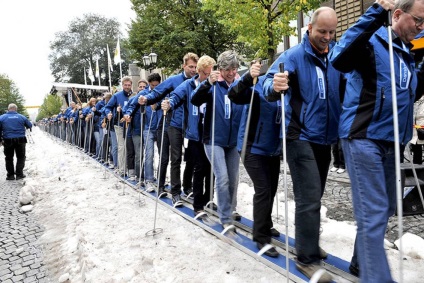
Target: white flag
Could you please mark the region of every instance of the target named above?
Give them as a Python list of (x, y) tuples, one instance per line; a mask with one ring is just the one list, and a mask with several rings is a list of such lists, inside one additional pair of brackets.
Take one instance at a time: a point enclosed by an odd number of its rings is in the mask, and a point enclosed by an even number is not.
[(108, 45), (107, 44), (107, 48), (108, 64), (108, 68), (111, 70), (109, 71), (113, 71), (113, 67), (111, 59)]
[(91, 66), (91, 62), (89, 62), (89, 71), (88, 76), (92, 83), (94, 82), (95, 78), (93, 74), (92, 68)]
[(96, 66), (95, 75), (98, 79), (100, 76), (99, 67), (98, 60), (97, 58), (96, 62)]
[(114, 64), (119, 64), (121, 61), (120, 47), (119, 40), (119, 36), (118, 38), (117, 45), (115, 50), (114, 57)]

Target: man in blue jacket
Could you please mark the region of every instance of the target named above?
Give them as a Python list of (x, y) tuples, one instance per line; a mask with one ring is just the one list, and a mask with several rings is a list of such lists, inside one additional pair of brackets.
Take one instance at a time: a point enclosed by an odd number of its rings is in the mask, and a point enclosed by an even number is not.
[[(15, 180), (15, 173), (16, 175), (16, 180), (22, 179), (26, 177), (23, 173), (23, 170), (25, 166), (25, 152), (27, 140), (26, 137), (26, 128), (32, 129), (32, 123), (24, 116), (17, 113), (17, 105), (12, 103), (8, 107), (8, 112), (0, 116), (0, 143), (4, 145), (5, 162), (6, 164), (7, 176), (6, 180)], [(14, 165), (14, 157), (15, 153), (17, 158), (16, 171)]]
[(111, 130), (110, 134), (112, 145), (112, 153), (114, 165), (110, 168), (118, 167), (119, 171), (125, 174), (126, 170), (124, 167), (125, 160), (124, 149), (125, 145), (124, 128), (122, 108), (127, 104), (130, 97), (132, 93), (132, 79), (127, 76), (122, 79), (122, 84), (123, 90), (119, 92), (115, 93), (106, 105), (104, 111), (107, 118), (113, 126), (110, 126), (115, 130), (113, 131)]
[[(291, 174), (295, 199), (295, 219), (296, 227), (295, 231), (297, 258), (297, 269), (310, 278), (320, 267), (320, 260), (326, 257), (326, 253), (319, 248), (319, 239), (321, 198), (324, 192), (328, 172), (331, 160), (331, 145), (337, 142), (338, 133), (337, 129), (341, 109), (340, 100), (342, 74), (328, 63), (327, 55), (329, 50), (334, 44), (332, 40), (335, 34), (337, 26), (337, 17), (335, 11), (328, 7), (322, 7), (315, 11), (300, 44), (284, 52), (274, 63), (268, 72), (264, 85), (264, 95), (269, 97), (279, 99), (287, 81), (286, 73), (279, 72), (279, 64), (284, 63), (285, 70), (289, 75), (289, 88), (284, 98), (286, 123), (287, 159)], [(326, 271), (317, 282), (329, 282), (333, 279)]]
[[(161, 143), (163, 142), (160, 169), (159, 194), (160, 194), (164, 187), (167, 168), (169, 161), (169, 157), (171, 160), (171, 188), (172, 200), (174, 205), (180, 203), (181, 185), (181, 180), (180, 171), (182, 151), (183, 141), (183, 132), (182, 128), (184, 113), (183, 107), (179, 107), (170, 112), (160, 120), (158, 131), (158, 143), (161, 149)], [(173, 76), (164, 81), (160, 84), (146, 96), (140, 96), (138, 102), (142, 105), (150, 105), (159, 102), (166, 97), (169, 97), (170, 93), (178, 87), (184, 81), (193, 77), (196, 73), (196, 67), (198, 59), (197, 55), (193, 53), (187, 53), (183, 58), (183, 72)], [(162, 140), (162, 129), (164, 129), (163, 134), (163, 141)], [(171, 125), (171, 117), (173, 122)]]
[(345, 158), (346, 166), (351, 181), (354, 213), (357, 224), (357, 233), (354, 256), (350, 268), (351, 272), (358, 272), (358, 262), (361, 282), (393, 282), (384, 247), (384, 238), (388, 220), (394, 213), (396, 206), (395, 141), (393, 122), (391, 71), (390, 64), (388, 31), (384, 24), (388, 18), (388, 10), (392, 10), (392, 36), (394, 72), (398, 110), (399, 142), (402, 149), (412, 137), (413, 123), (413, 104), (423, 93), (424, 76), (421, 69), (417, 78), (414, 59), (410, 52), (411, 46), (410, 41), (424, 29), (424, 0), (377, 0), (342, 37), (330, 53), (330, 61), (336, 69), (349, 74), (340, 122), (339, 132)]

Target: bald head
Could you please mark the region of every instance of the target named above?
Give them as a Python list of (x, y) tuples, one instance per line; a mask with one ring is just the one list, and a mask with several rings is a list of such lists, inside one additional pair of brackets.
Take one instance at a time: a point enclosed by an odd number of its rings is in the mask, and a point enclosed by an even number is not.
[(337, 26), (337, 17), (336, 13), (333, 8), (327, 7), (322, 7), (315, 10), (315, 11), (312, 16), (310, 24), (313, 25), (317, 22), (319, 18), (324, 18), (328, 20), (335, 20)]
[(334, 38), (338, 22), (337, 17), (335, 12), (332, 8), (326, 7), (321, 7), (315, 11), (312, 17), (311, 21), (308, 26), (309, 40), (312, 46), (319, 52), (323, 53), (328, 51), (328, 47), (330, 43)]

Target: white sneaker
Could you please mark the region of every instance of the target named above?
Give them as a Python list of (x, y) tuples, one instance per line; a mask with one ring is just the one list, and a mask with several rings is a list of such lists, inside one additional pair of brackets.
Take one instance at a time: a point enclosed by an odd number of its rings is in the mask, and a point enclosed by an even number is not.
[(341, 168), (337, 170), (336, 173), (341, 174), (345, 172), (345, 169)]
[(155, 184), (150, 182), (147, 182), (145, 188), (146, 186), (146, 191), (149, 192), (153, 192), (156, 188)]
[(330, 172), (335, 172), (340, 169), (336, 167), (332, 167), (330, 170)]
[(115, 168), (113, 164), (110, 164), (108, 168), (110, 169), (114, 169)]
[(137, 179), (137, 177), (136, 176), (132, 176), (127, 179), (130, 181), (136, 181)]

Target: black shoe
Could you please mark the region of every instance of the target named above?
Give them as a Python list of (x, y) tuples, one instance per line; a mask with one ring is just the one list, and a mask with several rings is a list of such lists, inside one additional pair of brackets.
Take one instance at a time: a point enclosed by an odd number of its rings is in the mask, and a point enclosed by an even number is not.
[(353, 266), (355, 265), (350, 264), (349, 269), (350, 273), (353, 275), (357, 277), (359, 277), (359, 267), (357, 266)]
[(276, 229), (273, 227), (270, 229), (271, 235), (273, 237), (278, 237), (280, 236), (280, 232)]
[(172, 202), (173, 206), (178, 207), (184, 206), (183, 205), (183, 203), (182, 203), (180, 195), (176, 194), (177, 195), (173, 195), (172, 198)]
[(17, 175), (16, 178), (16, 180), (18, 180), (22, 179), (26, 177), (26, 175)]
[[(265, 255), (276, 258), (277, 256), (278, 258), (279, 254), (277, 250), (273, 247), (269, 249), (265, 252), (264, 253)], [(257, 248), (260, 250), (266, 245), (258, 242), (257, 243)]]
[(192, 194), (192, 188), (183, 188), (183, 191), (186, 196), (188, 196), (191, 192)]
[(8, 176), (7, 175), (6, 180), (15, 180), (15, 179), (14, 175), (10, 176)]
[(165, 192), (163, 187), (162, 187), (160, 188), (159, 189), (158, 194), (159, 198), (161, 198), (166, 197), (167, 193)]
[(238, 221), (242, 220), (241, 219), (241, 215), (239, 213), (235, 212), (233, 212), (232, 216), (233, 220)]

